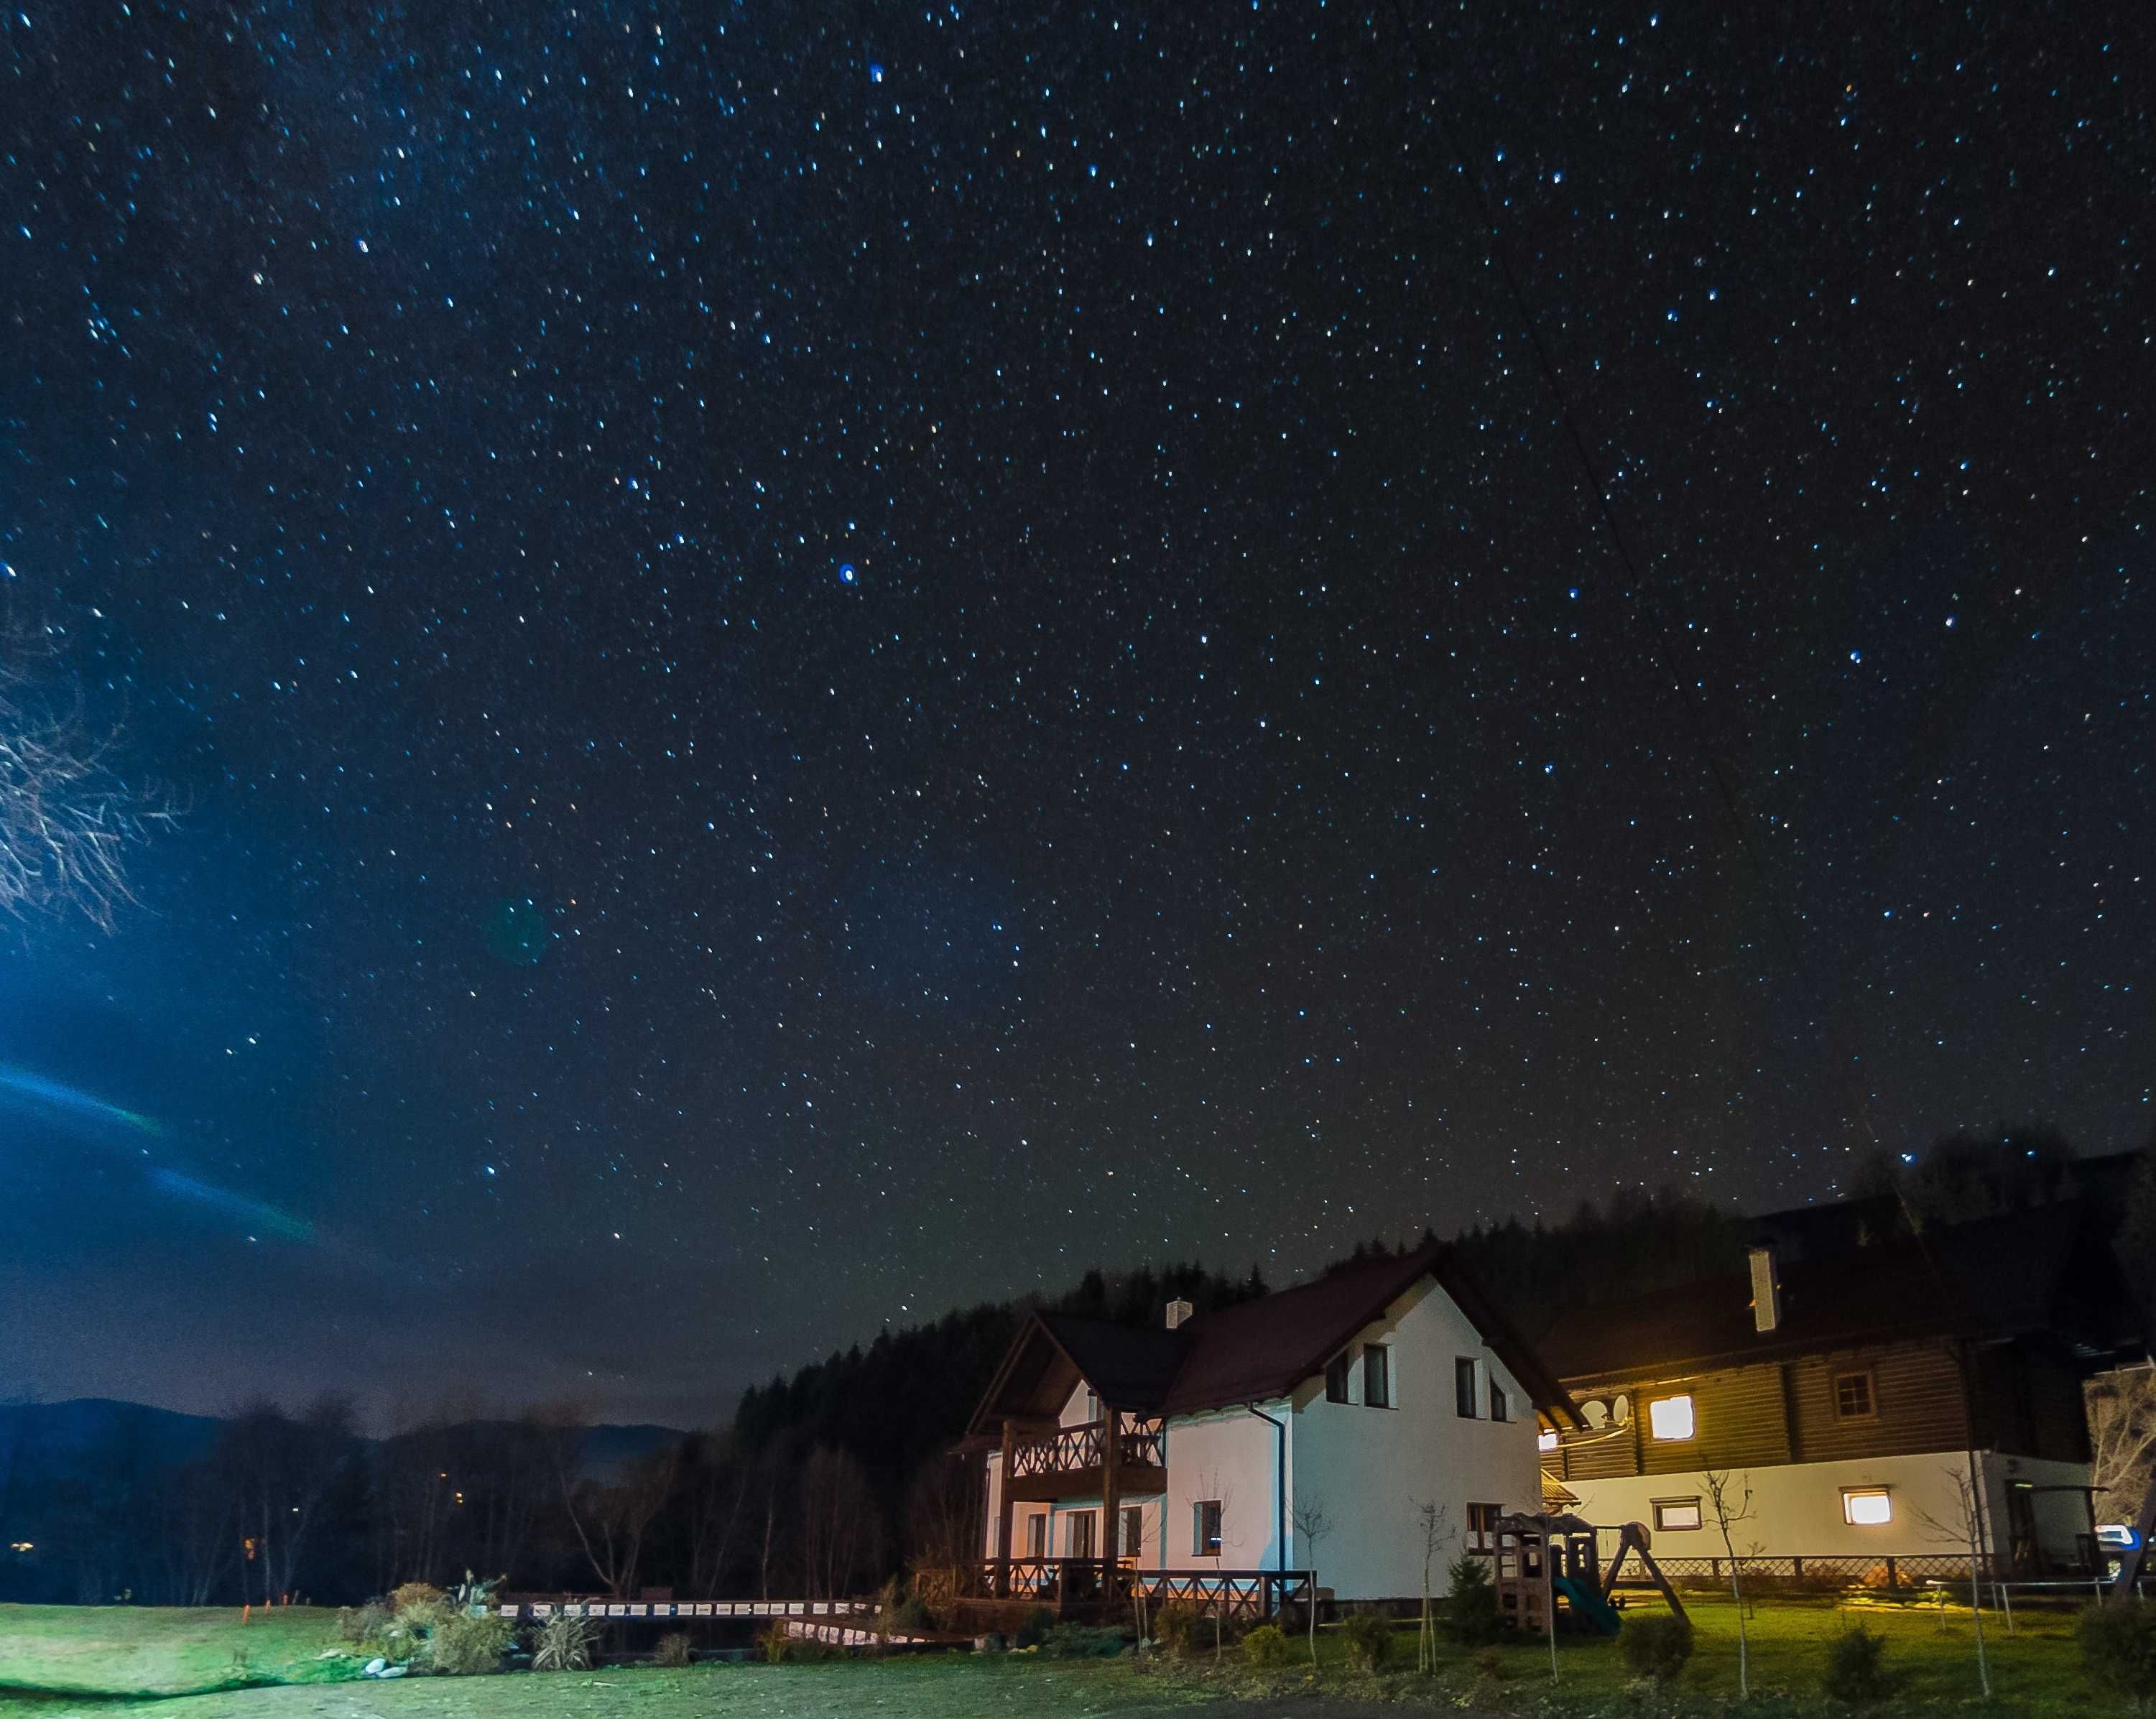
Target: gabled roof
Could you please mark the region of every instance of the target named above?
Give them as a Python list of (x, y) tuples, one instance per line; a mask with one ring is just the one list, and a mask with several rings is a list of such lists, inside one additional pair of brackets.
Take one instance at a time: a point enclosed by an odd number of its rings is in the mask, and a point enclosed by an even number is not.
[(987, 1434), (1005, 1416), (1047, 1415), (1081, 1378), (1118, 1409), (1151, 1414), (1184, 1414), (1282, 1397), (1322, 1370), (1361, 1331), (1426, 1277), (1434, 1278), (1543, 1412), (1578, 1423), (1578, 1416), (1555, 1376), (1509, 1326), (1448, 1247), (1433, 1242), (1403, 1255), (1375, 1255), (1310, 1283), (1198, 1316), (1175, 1331), (1133, 1329), (1099, 1321), (1036, 1313), (1021, 1331), (973, 1419), (974, 1434)]
[(1991, 1342), (2042, 1334), (2095, 1352), (2133, 1341), (2134, 1317), (2112, 1255), (2079, 1201), (2061, 1203), (1779, 1265), (1782, 1319), (1770, 1333), (1756, 1330), (1748, 1274), (1728, 1274), (1649, 1296), (1575, 1306), (1543, 1337), (1539, 1347), (1562, 1378), (1577, 1383), (1683, 1368), (1725, 1367), (1881, 1342), (1942, 1337)]

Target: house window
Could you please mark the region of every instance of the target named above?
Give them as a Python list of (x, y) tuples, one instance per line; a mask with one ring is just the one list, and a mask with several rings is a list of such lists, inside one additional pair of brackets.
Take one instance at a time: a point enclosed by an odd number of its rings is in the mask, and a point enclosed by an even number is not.
[(1702, 1500), (1697, 1496), (1651, 1501), (1656, 1531), (1686, 1531), (1701, 1529), (1703, 1525)]
[(1649, 1405), (1650, 1429), (1656, 1440), (1673, 1441), (1690, 1439), (1696, 1434), (1693, 1398), (1688, 1393), (1651, 1401)]
[(1507, 1394), (1494, 1377), (1489, 1381), (1489, 1418), (1494, 1422), (1509, 1421), (1509, 1405)]
[(1142, 1555), (1143, 1514), (1142, 1506), (1126, 1506), (1120, 1512), (1122, 1525), (1122, 1542), (1119, 1556), (1137, 1560)]
[(1091, 1510), (1070, 1512), (1067, 1516), (1065, 1556), (1073, 1559), (1089, 1559), (1097, 1557), (1096, 1534), (1096, 1513)]
[(1866, 1488), (1844, 1488), (1841, 1494), (1845, 1522), (1856, 1526), (1879, 1526), (1889, 1524), (1893, 1520), (1890, 1491), (1883, 1487)]
[(1477, 1363), (1473, 1358), (1462, 1357), (1455, 1359), (1455, 1396), (1457, 1414), (1461, 1418), (1477, 1419)]
[(1203, 1557), (1219, 1557), (1222, 1547), (1223, 1505), (1220, 1501), (1201, 1501), (1194, 1505), (1194, 1555)]
[(1363, 1400), (1365, 1406), (1393, 1407), (1389, 1373), (1389, 1347), (1383, 1345), (1366, 1345), (1363, 1351)]
[(1084, 1391), (1084, 1421), (1088, 1422), (1098, 1421), (1101, 1417), (1100, 1398), (1096, 1391), (1089, 1386)]
[(1466, 1506), (1467, 1526), (1466, 1547), (1471, 1551), (1495, 1552), (1497, 1547), (1497, 1521), (1502, 1511), (1499, 1504), (1471, 1502)]
[(1870, 1419), (1876, 1415), (1873, 1375), (1868, 1371), (1840, 1373), (1835, 1378), (1835, 1399), (1837, 1416), (1841, 1419)]
[(1034, 1513), (1028, 1516), (1026, 1522), (1026, 1557), (1041, 1560), (1047, 1556), (1047, 1539), (1048, 1516), (1044, 1513)]
[(1350, 1401), (1349, 1388), (1351, 1357), (1349, 1352), (1344, 1352), (1327, 1366), (1326, 1372), (1326, 1399), (1330, 1403), (1346, 1403)]

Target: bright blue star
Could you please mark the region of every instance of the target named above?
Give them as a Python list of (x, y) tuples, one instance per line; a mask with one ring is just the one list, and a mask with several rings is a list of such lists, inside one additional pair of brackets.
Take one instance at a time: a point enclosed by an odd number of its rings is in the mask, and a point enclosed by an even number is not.
[(852, 562), (842, 562), (838, 568), (839, 575), (842, 582), (850, 585), (857, 582), (857, 570)]

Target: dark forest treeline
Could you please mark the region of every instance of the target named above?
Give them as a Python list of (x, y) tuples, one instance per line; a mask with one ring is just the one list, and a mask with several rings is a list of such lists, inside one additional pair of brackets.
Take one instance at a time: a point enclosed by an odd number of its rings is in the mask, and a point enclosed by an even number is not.
[[(445, 1410), (381, 1440), (357, 1437), (348, 1404), (326, 1399), (295, 1415), (262, 1403), (214, 1424), (203, 1448), (179, 1453), (125, 1420), (95, 1441), (44, 1450), (8, 1443), (0, 1420), (0, 1546), (28, 1542), (33, 1551), (0, 1555), (0, 1599), (223, 1603), (291, 1594), (346, 1602), (414, 1578), (446, 1583), (472, 1570), (518, 1591), (831, 1597), (863, 1591), (896, 1571), (967, 1564), (982, 1545), (979, 1466), (951, 1451), (1017, 1326), (1033, 1306), (1149, 1327), (1178, 1296), (1204, 1311), (1265, 1294), (1260, 1274), (1224, 1277), (1194, 1265), (1089, 1274), (1062, 1296), (980, 1306), (855, 1347), (746, 1393), (729, 1427), (669, 1439), (609, 1468), (595, 1468), (582, 1418), (563, 1408), (492, 1420)], [(2118, 1218), (2119, 1250), (2145, 1292), (2156, 1280), (2156, 1160), (2074, 1162), (2056, 1139), (2029, 1130), (1988, 1141), (1947, 1141), (1918, 1163), (1884, 1160), (1866, 1167), (1856, 1198), (1765, 1219), (1742, 1219), (1687, 1192), (1623, 1193), (1558, 1223), (1476, 1227), (1455, 1239), (1470, 1268), (1529, 1336), (1610, 1297), (1650, 1292), (1741, 1265), (1746, 1245), (1763, 1231), (1836, 1246), (2089, 1192)], [(1349, 1259), (1421, 1240), (1394, 1236), (1360, 1243)]]

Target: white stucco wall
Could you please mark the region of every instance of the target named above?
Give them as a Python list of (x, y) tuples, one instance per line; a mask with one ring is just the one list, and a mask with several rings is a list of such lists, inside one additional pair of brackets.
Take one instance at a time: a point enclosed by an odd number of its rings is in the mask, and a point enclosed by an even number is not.
[[(1323, 1509), (1329, 1531), (1312, 1547), (1297, 1537), (1291, 1551), (1291, 1567), (1316, 1567), (1320, 1583), (1342, 1599), (1407, 1598), (1422, 1592), (1423, 1548), (1419, 1506), (1427, 1500), (1444, 1509), (1446, 1542), (1432, 1566), (1433, 1592), (1445, 1592), (1445, 1570), (1460, 1547), (1468, 1502), (1494, 1502), (1512, 1511), (1540, 1509), (1540, 1475), (1534, 1407), (1527, 1394), (1434, 1280), (1424, 1279), (1354, 1339), (1349, 1403), (1327, 1402), (1321, 1376), (1296, 1393), (1291, 1434), (1290, 1510), (1300, 1501)], [(1393, 1409), (1363, 1405), (1360, 1348), (1373, 1342), (1390, 1346)], [(1462, 1419), (1456, 1412), (1455, 1362), (1464, 1356), (1482, 1363), (1476, 1419)], [(1494, 1377), (1509, 1398), (1512, 1419), (1498, 1424), (1487, 1419), (1487, 1379)]]
[[(1167, 1426), (1165, 1465), (1168, 1479), (1164, 1511), (1165, 1568), (1181, 1569), (1218, 1568), (1245, 1571), (1276, 1567), (1276, 1435), (1272, 1427), (1239, 1406), (1201, 1415), (1174, 1418)], [(1214, 1500), (1222, 1504), (1222, 1547), (1218, 1557), (1202, 1557), (1195, 1550), (1197, 1504)], [(1286, 1402), (1275, 1401), (1258, 1406), (1283, 1422), (1288, 1419)]]
[[(1753, 1517), (1732, 1531), (1738, 1551), (1771, 1556), (1950, 1555), (1964, 1551), (1957, 1479), (1969, 1470), (1966, 1453), (1946, 1453), (1754, 1467), (1735, 1471), (1735, 1491), (1751, 1491)], [(1648, 1526), (1657, 1557), (1722, 1557), (1725, 1551), (1699, 1473), (1673, 1473), (1567, 1482), (1580, 1501), (1575, 1512), (1602, 1527), (1636, 1521)], [(2010, 1480), (2026, 1480), (2039, 1487), (2086, 1485), (2087, 1465), (1979, 1453), (1978, 1461), (1985, 1482), (1988, 1548), (2004, 1552), (2009, 1534), (2005, 1491)], [(2046, 1554), (2062, 1559), (2073, 1556), (2076, 1534), (2087, 1532), (2087, 1511), (2078, 1492), (2039, 1491), (2034, 1500), (2039, 1541)], [(1892, 1500), (1893, 1518), (1887, 1524), (1856, 1527), (1843, 1518), (1843, 1488), (1886, 1486)], [(1696, 1496), (1702, 1498), (1703, 1526), (1699, 1531), (1654, 1531), (1653, 1501)], [(1933, 1522), (1949, 1525), (1952, 1539)]]

